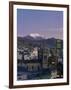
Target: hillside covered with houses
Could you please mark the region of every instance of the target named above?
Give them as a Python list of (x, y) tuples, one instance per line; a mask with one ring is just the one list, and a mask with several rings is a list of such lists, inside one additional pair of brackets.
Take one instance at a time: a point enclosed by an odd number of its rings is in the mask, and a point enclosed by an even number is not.
[(52, 38), (45, 39), (41, 37), (34, 38), (28, 35), (29, 36), (21, 37), (17, 37), (17, 79), (20, 80), (28, 80), (43, 79), (49, 79), (54, 78), (52, 79), (58, 78), (62, 78), (63, 76), (63, 40)]

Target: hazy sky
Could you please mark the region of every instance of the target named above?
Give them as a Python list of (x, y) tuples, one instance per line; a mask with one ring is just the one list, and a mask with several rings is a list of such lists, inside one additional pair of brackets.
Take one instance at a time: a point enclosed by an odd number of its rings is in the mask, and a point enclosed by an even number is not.
[(44, 36), (44, 37), (49, 38), (53, 37), (56, 38), (62, 39), (63, 37), (63, 11), (52, 11), (48, 10), (50, 11), (46, 10), (36, 10), (22, 9), (17, 9), (17, 32), (18, 36), (22, 36), (23, 37), (32, 33), (37, 33)]

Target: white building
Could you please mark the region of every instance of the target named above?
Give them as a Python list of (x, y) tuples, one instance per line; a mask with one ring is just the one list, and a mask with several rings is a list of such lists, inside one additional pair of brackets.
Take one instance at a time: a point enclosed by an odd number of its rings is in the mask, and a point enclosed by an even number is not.
[(36, 46), (32, 51), (30, 55), (31, 59), (38, 59), (38, 48)]

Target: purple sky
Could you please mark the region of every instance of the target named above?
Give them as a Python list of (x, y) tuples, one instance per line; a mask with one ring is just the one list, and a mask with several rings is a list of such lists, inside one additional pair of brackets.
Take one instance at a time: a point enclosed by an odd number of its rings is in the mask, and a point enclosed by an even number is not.
[(63, 11), (55, 11), (41, 10), (36, 10), (22, 9), (17, 9), (17, 35), (23, 37), (32, 33), (37, 33), (44, 36), (44, 37), (48, 38), (55, 37), (53, 38), (63, 39)]

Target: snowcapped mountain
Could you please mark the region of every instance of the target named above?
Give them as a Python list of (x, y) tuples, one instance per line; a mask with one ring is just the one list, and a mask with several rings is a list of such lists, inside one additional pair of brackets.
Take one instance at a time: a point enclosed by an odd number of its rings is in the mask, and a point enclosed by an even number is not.
[(41, 37), (42, 37), (40, 34), (36, 33), (31, 33), (30, 36), (34, 38)]
[(41, 40), (45, 38), (41, 35), (37, 33), (32, 33), (22, 38), (26, 39), (37, 40)]
[[(49, 38), (47, 39), (42, 36), (43, 35), (37, 34), (30, 34), (24, 37), (19, 37), (17, 38), (18, 46), (20, 45), (24, 45), (23, 46), (27, 44), (27, 45), (31, 45), (30, 44), (34, 47), (35, 46), (40, 47), (41, 44), (43, 46), (45, 43), (45, 46), (51, 48), (55, 48), (56, 46), (56, 40), (58, 39), (53, 38)], [(61, 48), (63, 48), (63, 40), (61, 40)]]

